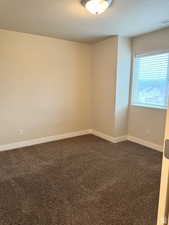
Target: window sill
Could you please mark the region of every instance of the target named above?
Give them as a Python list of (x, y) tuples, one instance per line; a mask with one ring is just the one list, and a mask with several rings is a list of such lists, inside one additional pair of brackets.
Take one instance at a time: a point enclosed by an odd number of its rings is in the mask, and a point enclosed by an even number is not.
[(167, 107), (155, 106), (148, 105), (140, 104), (130, 104), (130, 106), (142, 107), (145, 108), (156, 109), (167, 110)]

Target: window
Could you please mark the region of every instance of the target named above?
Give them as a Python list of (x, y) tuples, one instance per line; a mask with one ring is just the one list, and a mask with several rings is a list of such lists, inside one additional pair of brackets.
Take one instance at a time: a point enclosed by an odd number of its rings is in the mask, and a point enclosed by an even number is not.
[(168, 97), (169, 65), (169, 53), (165, 53), (161, 54), (152, 55), (144, 56), (137, 56), (135, 59), (135, 66), (133, 80), (132, 94), (132, 98), (131, 103), (134, 105), (144, 106), (158, 108), (166, 108), (168, 104)]

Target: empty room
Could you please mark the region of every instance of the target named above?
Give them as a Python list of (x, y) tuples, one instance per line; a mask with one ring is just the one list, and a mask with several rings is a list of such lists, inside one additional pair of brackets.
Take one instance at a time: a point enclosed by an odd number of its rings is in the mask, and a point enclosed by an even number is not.
[(169, 0), (127, 0), (11, 0), (0, 0), (0, 225), (169, 225), (169, 112), (168, 108), (169, 84)]

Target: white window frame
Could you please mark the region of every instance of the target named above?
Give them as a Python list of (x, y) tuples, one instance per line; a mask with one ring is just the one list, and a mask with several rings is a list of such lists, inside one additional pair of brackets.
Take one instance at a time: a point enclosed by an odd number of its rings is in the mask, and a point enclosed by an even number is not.
[[(147, 53), (139, 54), (135, 54), (133, 57), (132, 64), (132, 68), (131, 85), (131, 89), (130, 102), (130, 106), (134, 106), (147, 108), (160, 109), (167, 110), (168, 107), (166, 106), (167, 107), (148, 104), (139, 104), (133, 103), (134, 95), (134, 80), (136, 61), (136, 57), (140, 57), (149, 56), (155, 55), (168, 53), (169, 55), (169, 49), (161, 51), (156, 51)], [(168, 67), (168, 83), (169, 81), (169, 65)], [(169, 103), (169, 100), (168, 101)]]

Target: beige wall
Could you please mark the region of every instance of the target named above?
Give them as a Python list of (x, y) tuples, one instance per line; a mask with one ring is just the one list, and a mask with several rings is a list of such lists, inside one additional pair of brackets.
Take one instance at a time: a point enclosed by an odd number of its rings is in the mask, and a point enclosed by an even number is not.
[(128, 38), (121, 37), (113, 37), (93, 45), (92, 50), (92, 87), (92, 97), (93, 129), (97, 131), (101, 132), (112, 137), (118, 137), (122, 136), (127, 135), (128, 115), (129, 92), (130, 74), (130, 67), (131, 53), (130, 42)]
[(129, 40), (121, 37), (113, 37), (93, 45), (89, 45), (72, 42), (28, 34), (0, 30), (0, 122), (1, 126), (0, 133), (0, 145), (37, 138), (49, 136), (93, 128), (94, 129), (103, 133), (114, 137), (116, 136), (127, 135), (127, 115), (129, 83), (130, 47)]
[[(92, 128), (111, 136), (116, 137), (127, 135), (127, 131), (132, 136), (161, 145), (163, 141), (165, 121), (165, 110), (131, 106), (129, 114), (129, 119), (127, 124), (128, 108), (128, 103), (130, 59), (130, 42), (127, 38), (119, 37), (113, 37), (95, 44), (89, 45), (26, 34), (0, 30), (0, 120), (1, 127), (0, 132), (0, 145), (41, 137), (88, 129)], [(134, 53), (138, 54), (169, 49), (169, 28), (134, 38), (133, 41), (133, 49)]]
[(124, 136), (128, 134), (128, 113), (129, 99), (130, 79), (131, 59), (131, 46), (130, 39), (122, 37), (118, 37), (118, 43), (117, 60), (116, 81), (116, 88), (115, 97), (116, 95), (115, 102), (115, 137), (117, 137)]
[[(133, 136), (142, 139), (146, 141), (153, 142), (154, 144), (161, 145), (163, 144), (165, 123), (166, 111), (167, 110), (161, 109), (154, 109), (143, 107), (132, 106), (130, 107), (129, 120), (129, 128), (128, 132), (130, 136)], [(169, 28), (158, 31), (150, 33), (134, 38), (132, 42), (133, 48), (133, 54), (141, 54), (154, 52), (163, 51), (169, 50)]]
[(165, 29), (160, 30), (136, 37), (133, 40), (133, 50), (135, 54), (141, 54), (153, 52), (160, 51), (164, 51), (169, 50), (169, 40), (168, 42), (169, 36), (169, 28), (165, 28)]
[(133, 136), (158, 145), (162, 145), (163, 143), (164, 138), (165, 122), (166, 110), (162, 109), (158, 109), (142, 107), (138, 106), (130, 106), (129, 115), (129, 130), (128, 132), (130, 136)]
[(117, 47), (118, 41), (117, 37), (113, 37), (104, 41), (97, 43), (92, 46), (92, 117), (93, 123), (92, 127), (96, 130), (105, 134), (112, 136), (114, 136), (114, 122), (115, 100), (115, 91), (114, 93), (115, 88), (116, 74), (117, 52)]
[(88, 129), (91, 128), (91, 101), (90, 97), (91, 71), (91, 50), (89, 45), (60, 40), (44, 37), (0, 30), (0, 145), (41, 137)]

